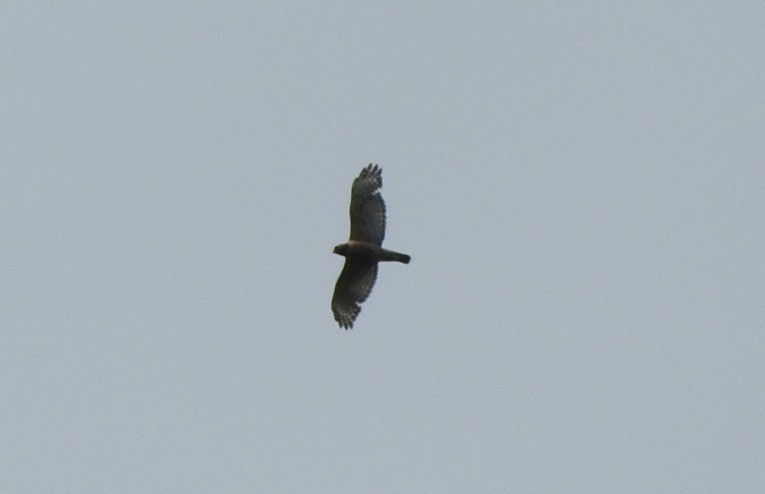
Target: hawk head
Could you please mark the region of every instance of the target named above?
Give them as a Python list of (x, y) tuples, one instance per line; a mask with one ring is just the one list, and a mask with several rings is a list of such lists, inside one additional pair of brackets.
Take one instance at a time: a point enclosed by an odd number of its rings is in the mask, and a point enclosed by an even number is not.
[(347, 243), (346, 243), (338, 245), (333, 248), (333, 253), (340, 255), (345, 256), (347, 255), (348, 247)]

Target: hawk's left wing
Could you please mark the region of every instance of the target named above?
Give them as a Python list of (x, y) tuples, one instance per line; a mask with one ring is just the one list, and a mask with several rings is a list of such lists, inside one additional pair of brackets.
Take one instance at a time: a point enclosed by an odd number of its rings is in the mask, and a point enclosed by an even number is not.
[(347, 257), (342, 271), (337, 281), (331, 305), (335, 319), (341, 327), (347, 329), (353, 327), (353, 323), (361, 310), (359, 304), (366, 300), (373, 288), (377, 274), (377, 263), (364, 262), (356, 258)]

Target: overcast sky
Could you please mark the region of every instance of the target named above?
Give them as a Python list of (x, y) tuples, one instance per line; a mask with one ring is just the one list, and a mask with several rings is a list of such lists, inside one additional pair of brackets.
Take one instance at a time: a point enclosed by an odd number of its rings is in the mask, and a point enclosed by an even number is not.
[[(507, 492), (537, 493), (764, 492), (765, 477), (765, 3), (752, 2), (188, 2), (38, 2), (6, 2), (0, 9), (0, 485), (2, 493)], [(347, 238), (350, 182), (369, 161), (382, 166), (388, 215), (386, 246), (412, 255), (412, 264), (385, 264), (352, 332), (339, 329), (328, 306), (343, 259), (330, 251)]]

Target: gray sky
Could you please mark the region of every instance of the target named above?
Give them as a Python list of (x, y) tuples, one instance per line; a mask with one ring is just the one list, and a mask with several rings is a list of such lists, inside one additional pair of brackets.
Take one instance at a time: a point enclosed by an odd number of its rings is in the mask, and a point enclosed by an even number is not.
[[(752, 2), (503, 2), (297, 3), (247, 2), (18, 2), (0, 7), (0, 260), (0, 491), (5, 493), (414, 492), (762, 492), (765, 485), (765, 232), (765, 5)], [(412, 254), (411, 265), (385, 265), (353, 331), (341, 331), (328, 305), (343, 260), (330, 249), (347, 238), (350, 182), (369, 161), (382, 165), (388, 211), (387, 247)]]

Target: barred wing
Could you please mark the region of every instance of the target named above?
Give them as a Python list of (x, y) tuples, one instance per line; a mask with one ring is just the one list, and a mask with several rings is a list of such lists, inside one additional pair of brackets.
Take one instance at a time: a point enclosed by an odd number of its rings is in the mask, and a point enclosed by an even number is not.
[(351, 225), (350, 240), (357, 240), (372, 243), (378, 246), (382, 244), (385, 235), (386, 219), (386, 213), (385, 204), (379, 190), (382, 186), (381, 168), (377, 165), (369, 164), (353, 182), (350, 209), (350, 221)]
[(336, 284), (331, 306), (335, 319), (343, 329), (353, 328), (353, 323), (361, 310), (359, 304), (366, 300), (373, 288), (377, 275), (377, 264), (362, 261), (358, 259), (348, 257)]

